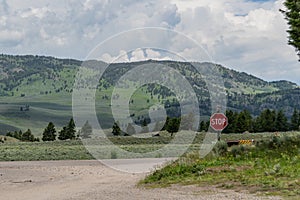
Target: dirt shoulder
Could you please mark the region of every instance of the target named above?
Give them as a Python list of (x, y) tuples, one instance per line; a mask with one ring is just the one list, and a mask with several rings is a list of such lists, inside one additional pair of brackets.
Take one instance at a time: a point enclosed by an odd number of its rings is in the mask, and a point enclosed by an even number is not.
[(97, 161), (26, 161), (24, 162), (0, 162), (0, 199), (13, 200), (25, 199), (36, 200), (84, 200), (89, 199), (102, 200), (145, 199), (176, 199), (180, 200), (185, 199), (208, 199), (212, 200), (225, 199), (281, 199), (273, 197), (261, 197), (245, 192), (237, 192), (230, 190), (224, 190), (213, 187), (181, 186), (174, 186), (169, 188), (147, 189), (136, 187), (137, 182), (145, 176), (145, 174), (124, 173), (109, 168)]

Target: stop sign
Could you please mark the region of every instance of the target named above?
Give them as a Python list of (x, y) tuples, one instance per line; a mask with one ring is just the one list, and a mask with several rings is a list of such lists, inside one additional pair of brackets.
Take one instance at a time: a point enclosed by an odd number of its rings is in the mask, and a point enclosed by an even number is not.
[(218, 131), (222, 131), (228, 124), (228, 120), (226, 116), (222, 113), (214, 113), (210, 118), (210, 125), (214, 130)]

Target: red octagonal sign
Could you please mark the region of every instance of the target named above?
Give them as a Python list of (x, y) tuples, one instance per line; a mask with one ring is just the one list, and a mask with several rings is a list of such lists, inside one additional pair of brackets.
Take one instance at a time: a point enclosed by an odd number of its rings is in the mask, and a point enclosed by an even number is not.
[(218, 131), (222, 131), (228, 124), (228, 120), (226, 116), (222, 113), (214, 113), (210, 118), (210, 125), (214, 130)]

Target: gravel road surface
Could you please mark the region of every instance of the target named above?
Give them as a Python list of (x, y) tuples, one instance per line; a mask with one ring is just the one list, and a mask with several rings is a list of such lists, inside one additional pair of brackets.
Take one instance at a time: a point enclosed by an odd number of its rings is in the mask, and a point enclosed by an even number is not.
[[(265, 197), (257, 196), (244, 192), (237, 192), (230, 190), (225, 190), (213, 187), (181, 186), (176, 185), (169, 188), (147, 189), (136, 186), (137, 182), (145, 176), (145, 173), (127, 173), (115, 170), (108, 167), (99, 162), (100, 161), (43, 161), (9, 162), (0, 162), (0, 199), (7, 200), (100, 200), (149, 200), (167, 199), (178, 200), (191, 199), (204, 200), (245, 199), (281, 199), (276, 197)], [(122, 166), (126, 165), (122, 159), (120, 162)], [(113, 160), (114, 164), (119, 160)], [(145, 163), (149, 163), (149, 160), (145, 160)], [(142, 160), (138, 162), (140, 166)]]

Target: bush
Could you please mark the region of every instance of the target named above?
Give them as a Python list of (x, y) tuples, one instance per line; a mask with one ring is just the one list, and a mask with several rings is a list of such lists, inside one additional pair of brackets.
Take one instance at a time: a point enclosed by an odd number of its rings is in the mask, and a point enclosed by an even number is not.
[(285, 151), (289, 151), (295, 147), (300, 147), (300, 135), (296, 136), (288, 136), (284, 135), (286, 136), (274, 136), (269, 140), (264, 140), (257, 142), (256, 147), (261, 150), (269, 150), (280, 149)]
[(117, 159), (117, 153), (115, 151), (111, 151), (111, 159)]
[(244, 154), (246, 150), (246, 147), (242, 145), (237, 145), (239, 146), (233, 146), (231, 149), (231, 154), (235, 157), (240, 156)]
[(228, 146), (226, 142), (224, 141), (218, 141), (220, 142), (216, 142), (218, 143), (214, 146), (213, 151), (216, 155), (220, 156), (225, 155), (228, 151)]

